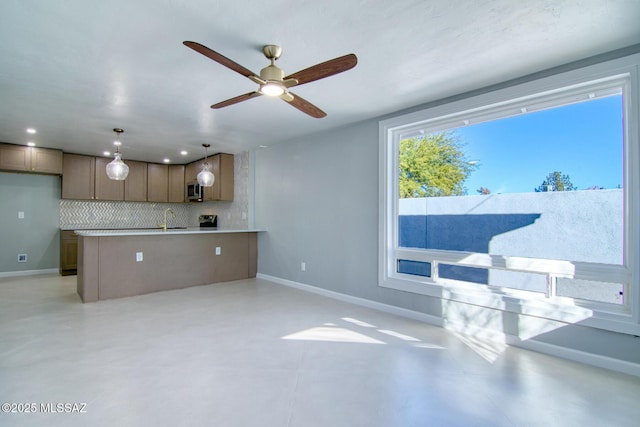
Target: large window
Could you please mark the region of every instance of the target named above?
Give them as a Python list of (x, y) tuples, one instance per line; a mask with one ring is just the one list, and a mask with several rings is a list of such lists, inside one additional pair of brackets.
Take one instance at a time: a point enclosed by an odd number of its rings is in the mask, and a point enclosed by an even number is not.
[(638, 333), (638, 214), (638, 169), (637, 56), (551, 77), (381, 122), (381, 181), (380, 286), (506, 309), (514, 305), (520, 313), (527, 304), (546, 309), (526, 312), (559, 320), (576, 307), (587, 308), (592, 314), (585, 324), (630, 333)]

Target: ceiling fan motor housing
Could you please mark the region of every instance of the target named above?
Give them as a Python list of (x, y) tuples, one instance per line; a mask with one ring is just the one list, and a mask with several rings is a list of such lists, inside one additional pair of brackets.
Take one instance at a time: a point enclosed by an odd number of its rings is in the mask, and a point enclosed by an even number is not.
[(274, 65), (270, 65), (260, 70), (260, 76), (263, 80), (270, 81), (282, 81), (284, 77), (284, 71), (278, 67)]

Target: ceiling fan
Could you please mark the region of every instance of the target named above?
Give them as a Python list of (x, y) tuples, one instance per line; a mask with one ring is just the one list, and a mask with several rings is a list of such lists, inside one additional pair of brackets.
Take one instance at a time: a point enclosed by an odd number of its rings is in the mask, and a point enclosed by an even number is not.
[(216, 109), (235, 104), (262, 95), (274, 97), (279, 97), (297, 109), (315, 118), (325, 117), (326, 113), (311, 103), (289, 91), (289, 88), (324, 78), (349, 70), (357, 64), (357, 57), (353, 54), (345, 55), (310, 67), (292, 74), (285, 76), (284, 71), (275, 65), (275, 61), (282, 55), (282, 47), (275, 45), (267, 45), (263, 47), (263, 54), (271, 61), (270, 65), (262, 69), (259, 76), (230, 59), (198, 43), (184, 40), (183, 44), (228, 68), (248, 78), (259, 85), (259, 89), (212, 105), (211, 108)]

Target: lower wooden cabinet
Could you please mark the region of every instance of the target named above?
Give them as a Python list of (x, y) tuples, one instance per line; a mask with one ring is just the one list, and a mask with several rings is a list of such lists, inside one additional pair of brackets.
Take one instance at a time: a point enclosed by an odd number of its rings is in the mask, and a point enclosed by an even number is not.
[(77, 274), (78, 244), (78, 237), (73, 230), (60, 230), (60, 266), (59, 270), (61, 275), (73, 275)]

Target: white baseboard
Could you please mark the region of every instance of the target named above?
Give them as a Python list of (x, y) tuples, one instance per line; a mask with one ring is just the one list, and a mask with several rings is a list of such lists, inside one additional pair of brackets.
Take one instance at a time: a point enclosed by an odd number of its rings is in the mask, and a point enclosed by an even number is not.
[(266, 280), (279, 284), (339, 300), (374, 309), (388, 313), (434, 325), (441, 326), (443, 325), (442, 319), (438, 317), (374, 301), (348, 295), (284, 279), (259, 273), (255, 277)]
[[(518, 337), (489, 329), (483, 336), (491, 336), (504, 343), (509, 345), (593, 366), (640, 377), (640, 365), (626, 361), (568, 348), (533, 340), (522, 340)], [(430, 324), (436, 326), (445, 327), (445, 323), (442, 318), (358, 297), (348, 295), (293, 281), (259, 273), (255, 277), (267, 281), (350, 303)], [(455, 330), (453, 324), (451, 329)]]
[(55, 273), (59, 273), (59, 268), (51, 268), (53, 269), (30, 270), (21, 271), (5, 272), (0, 272), (0, 278), (7, 277), (27, 276), (32, 275), (39, 275)]

